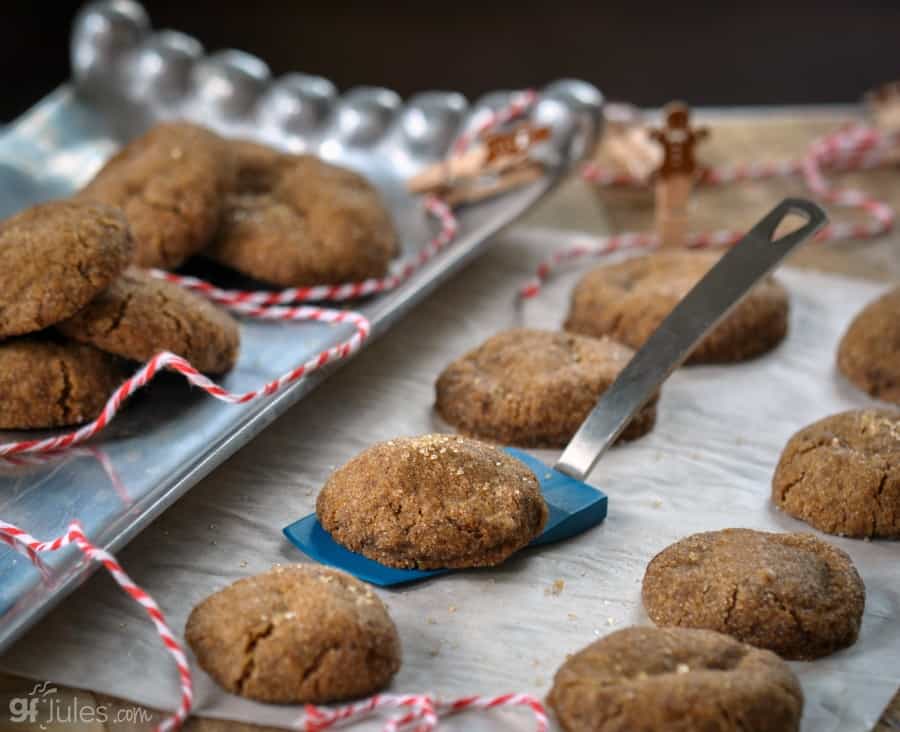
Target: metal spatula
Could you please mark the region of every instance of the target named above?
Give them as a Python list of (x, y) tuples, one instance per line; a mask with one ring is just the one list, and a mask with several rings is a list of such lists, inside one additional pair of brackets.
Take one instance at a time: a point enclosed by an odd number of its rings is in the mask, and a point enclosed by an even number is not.
[[(800, 199), (786, 199), (770, 212), (727, 253), (718, 262), (673, 310), (622, 371), (588, 416), (553, 468), (519, 450), (506, 448), (507, 452), (523, 462), (536, 474), (551, 514), (542, 534), (530, 544), (535, 546), (568, 538), (591, 528), (606, 517), (607, 496), (583, 482), (600, 457), (615, 441), (633, 416), (646, 402), (673, 370), (683, 363), (699, 341), (725, 317), (756, 284), (776, 267), (790, 252), (816, 232), (827, 221), (824, 212), (813, 203)], [(312, 514), (283, 529), (287, 538), (312, 559), (340, 568), (368, 582), (381, 586), (392, 586), (442, 574), (450, 570), (422, 571), (391, 568), (349, 551), (332, 540)], [(773, 238), (778, 227), (791, 214), (799, 214), (807, 220), (803, 226), (777, 239)]]

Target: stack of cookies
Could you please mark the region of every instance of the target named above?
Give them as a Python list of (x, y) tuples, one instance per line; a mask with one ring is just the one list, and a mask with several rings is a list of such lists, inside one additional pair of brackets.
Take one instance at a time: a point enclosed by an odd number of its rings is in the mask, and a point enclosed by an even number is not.
[(77, 198), (42, 204), (22, 212), (0, 224), (0, 340), (0, 429), (48, 428), (82, 423), (97, 416), (110, 394), (126, 374), (128, 361), (145, 361), (159, 351), (169, 350), (183, 356), (207, 373), (220, 374), (232, 369), (238, 357), (239, 328), (232, 318), (203, 299), (130, 265), (134, 246), (129, 226), (121, 210)]
[(152, 276), (145, 268), (175, 268), (199, 253), (250, 277), (280, 287), (352, 281), (384, 275), (400, 247), (391, 217), (372, 186), (360, 176), (309, 156), (289, 155), (255, 143), (226, 140), (199, 126), (178, 122), (159, 124), (111, 158), (88, 185), (70, 199), (37, 205), (0, 223), (0, 429), (52, 428), (82, 423), (95, 418), (128, 369), (128, 361), (141, 362), (164, 350), (186, 358), (200, 371), (214, 376), (230, 371), (239, 358), (239, 326), (227, 313), (176, 285)]

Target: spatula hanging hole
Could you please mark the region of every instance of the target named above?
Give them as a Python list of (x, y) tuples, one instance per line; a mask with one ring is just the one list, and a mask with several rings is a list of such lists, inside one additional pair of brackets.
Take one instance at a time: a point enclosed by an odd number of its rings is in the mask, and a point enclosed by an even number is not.
[(774, 243), (787, 236), (805, 227), (809, 224), (809, 217), (792, 210), (785, 214), (771, 235), (770, 241)]

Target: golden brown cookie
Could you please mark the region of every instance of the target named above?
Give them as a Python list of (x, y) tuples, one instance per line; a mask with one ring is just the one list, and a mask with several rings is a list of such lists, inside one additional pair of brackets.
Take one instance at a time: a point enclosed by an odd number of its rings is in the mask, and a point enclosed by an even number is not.
[(565, 732), (693, 732), (796, 732), (800, 727), (804, 698), (799, 681), (785, 662), (769, 651), (757, 649), (715, 632), (674, 628), (631, 627), (612, 633), (568, 658), (557, 672), (548, 700)]
[[(436, 409), (444, 419), (465, 434), (506, 444), (533, 447), (562, 447), (567, 444), (598, 400), (633, 356), (633, 350), (608, 338), (595, 339), (566, 333), (523, 329), (500, 332), (448, 366), (436, 382)], [(647, 433), (656, 421), (656, 396), (631, 421), (620, 439), (634, 439)]]
[(237, 183), (228, 197), (222, 227), (207, 253), (213, 259), (251, 277), (284, 287), (355, 281), (386, 275), (391, 258), (398, 252), (398, 238), (390, 214), (376, 191), (362, 176), (307, 155), (286, 155), (254, 143), (238, 141), (232, 143), (232, 152), (237, 161)]
[(865, 587), (848, 554), (808, 534), (777, 534), (739, 528), (692, 535), (666, 548), (650, 561), (643, 580), (642, 595), (647, 614), (657, 625), (707, 629), (725, 633), (741, 641), (776, 652), (784, 658), (804, 660), (822, 657), (853, 644), (857, 639), (865, 602)]
[(212, 238), (220, 223), (225, 190), (233, 185), (234, 165), (225, 142), (210, 130), (185, 122), (160, 123), (145, 134), (131, 142), (107, 162), (90, 183), (78, 194), (79, 198), (99, 201), (123, 209), (135, 240), (134, 263), (144, 267), (174, 268), (206, 246)]
[(333, 473), (318, 496), (316, 513), (320, 522), (338, 543), (377, 562), (393, 567), (427, 569), (490, 566), (500, 563), (540, 534), (549, 514), (535, 476), (525, 465), (495, 447), (468, 438), (436, 434), (410, 438), (400, 438), (376, 444)]
[[(565, 330), (596, 337), (605, 335), (636, 349), (644, 343), (676, 305), (718, 260), (719, 255), (707, 252), (685, 251), (660, 251), (614, 264), (593, 269), (582, 278), (573, 292)], [(755, 287), (745, 298), (697, 347), (688, 359), (687, 363), (721, 363), (741, 361), (761, 355), (778, 345), (787, 334), (789, 305), (787, 291), (773, 278), (769, 277)]]
[(55, 326), (68, 337), (93, 345), (102, 350), (136, 361), (146, 361), (160, 351), (167, 350), (186, 358), (201, 372), (219, 374), (232, 370), (238, 358), (240, 339), (238, 324), (228, 314), (206, 300), (175, 284), (154, 278), (142, 270), (131, 267), (92, 302), (72, 317)]
[(122, 365), (117, 359), (90, 346), (43, 336), (27, 336), (0, 342), (0, 429), (25, 429), (48, 428), (81, 424), (97, 417), (111, 394), (121, 383), (125, 375)]
[(119, 212), (106, 206), (72, 201), (56, 201), (34, 206), (0, 222), (0, 338), (38, 331), (72, 315), (102, 291), (123, 270), (132, 254), (132, 243), (127, 224)]
[(315, 565), (287, 565), (238, 581), (206, 598), (193, 609), (186, 623), (185, 638), (201, 666), (218, 684), (232, 693), (263, 702), (320, 704), (367, 696), (385, 687), (401, 665), (401, 648), (397, 631), (383, 603), (367, 586), (345, 573)]
[(872, 396), (885, 401), (900, 404), (900, 286), (867, 305), (854, 319), (841, 340), (837, 356), (837, 363), (840, 370), (855, 386)]
[(900, 412), (891, 410), (865, 409), (845, 412), (827, 417), (800, 430), (787, 443), (773, 477), (771, 498), (779, 508), (826, 533), (857, 537), (877, 537), (900, 538)]

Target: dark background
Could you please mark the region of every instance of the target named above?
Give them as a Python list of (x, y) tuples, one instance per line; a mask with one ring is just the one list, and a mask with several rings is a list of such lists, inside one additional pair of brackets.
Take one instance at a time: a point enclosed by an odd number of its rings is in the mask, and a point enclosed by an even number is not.
[[(267, 60), (275, 74), (296, 70), (326, 76), (343, 89), (363, 83), (393, 88), (405, 96), (429, 88), (460, 90), (471, 98), (491, 89), (537, 86), (560, 77), (580, 77), (595, 83), (610, 98), (656, 106), (676, 96), (698, 105), (853, 102), (869, 87), (900, 76), (900, 1), (875, 3), (711, 3), (707, 6), (646, 0), (581, 3), (562, 0), (481, 3), (422, 1), (415, 3), (335, 2), (281, 2), (274, 0), (200, 0), (176, 2), (149, 0), (145, 3), (155, 28), (170, 27), (193, 34), (210, 50), (234, 46)], [(68, 77), (68, 30), (81, 2), (2, 2), (0, 33), (0, 68), (3, 74), (0, 120), (10, 120)]]

